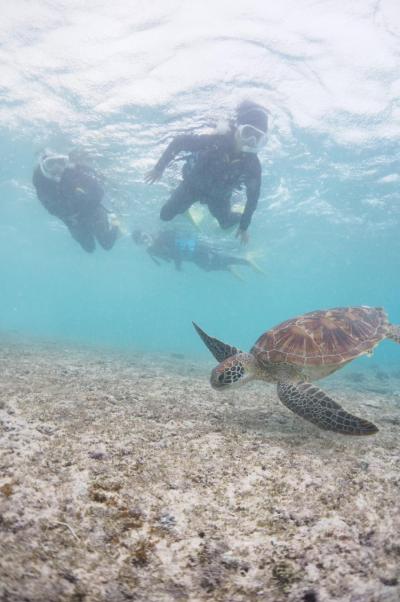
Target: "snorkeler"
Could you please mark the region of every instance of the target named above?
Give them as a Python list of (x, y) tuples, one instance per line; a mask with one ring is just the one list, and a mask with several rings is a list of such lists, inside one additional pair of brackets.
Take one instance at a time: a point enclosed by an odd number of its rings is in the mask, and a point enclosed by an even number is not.
[(107, 210), (102, 204), (104, 190), (94, 170), (83, 164), (73, 162), (69, 156), (46, 153), (40, 158), (39, 163), (33, 174), (33, 182), (38, 198), (48, 212), (62, 220), (68, 228), (72, 236), (86, 252), (93, 252), (97, 241), (106, 251), (111, 249), (120, 233), (120, 229), (114, 219), (113, 213), (109, 215)]
[[(161, 178), (165, 169), (179, 152), (186, 151), (190, 153), (184, 165), (182, 172), (183, 179), (162, 208), (160, 214), (161, 220), (168, 221), (186, 211), (196, 202), (207, 204), (210, 212), (217, 220), (221, 228), (226, 229), (238, 224), (237, 235), (243, 243), (248, 242), (248, 229), (260, 195), (261, 177), (261, 167), (257, 153), (266, 142), (268, 126), (267, 110), (255, 103), (246, 100), (238, 106), (235, 124), (231, 123), (227, 132), (208, 135), (181, 135), (173, 139), (155, 166), (145, 177), (146, 183), (153, 183)], [(243, 184), (246, 188), (247, 202), (243, 213), (232, 211), (230, 200), (234, 190), (240, 189)]]
[(198, 236), (174, 230), (162, 230), (155, 237), (140, 230), (135, 230), (132, 234), (132, 238), (135, 243), (139, 245), (143, 244), (153, 261), (158, 265), (160, 265), (159, 259), (169, 262), (173, 262), (177, 270), (181, 269), (182, 261), (190, 262), (195, 264), (200, 268), (206, 271), (232, 271), (232, 266), (237, 265), (245, 265), (261, 271), (252, 260), (241, 257), (227, 255)]

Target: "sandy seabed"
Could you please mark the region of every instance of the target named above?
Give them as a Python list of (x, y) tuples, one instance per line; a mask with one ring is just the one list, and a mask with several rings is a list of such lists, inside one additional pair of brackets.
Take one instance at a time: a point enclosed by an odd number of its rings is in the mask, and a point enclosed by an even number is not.
[(350, 438), (321, 431), (289, 412), (278, 400), (274, 386), (257, 383), (224, 395), (211, 390), (208, 379), (212, 361), (199, 363), (180, 357), (137, 354), (2, 340), (0, 356), (0, 602), (186, 601), (393, 602), (400, 601), (400, 372), (385, 372), (373, 364), (367, 376), (357, 371), (338, 374), (320, 384), (348, 410), (375, 422), (381, 431), (368, 438)]

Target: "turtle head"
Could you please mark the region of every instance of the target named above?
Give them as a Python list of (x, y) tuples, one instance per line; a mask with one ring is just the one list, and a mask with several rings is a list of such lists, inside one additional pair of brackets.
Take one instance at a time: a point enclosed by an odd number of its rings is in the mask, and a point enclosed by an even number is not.
[(238, 386), (256, 378), (257, 378), (257, 366), (256, 361), (253, 355), (249, 353), (245, 353), (241, 352), (231, 356), (220, 363), (212, 372), (210, 380), (212, 387), (216, 389), (222, 389), (234, 386)]

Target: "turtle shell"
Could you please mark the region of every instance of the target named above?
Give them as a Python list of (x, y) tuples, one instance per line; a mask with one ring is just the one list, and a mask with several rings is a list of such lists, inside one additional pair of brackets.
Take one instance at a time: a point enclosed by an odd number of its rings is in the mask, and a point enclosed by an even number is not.
[(304, 366), (339, 365), (371, 351), (386, 335), (388, 322), (386, 312), (381, 308), (374, 308), (366, 306), (359, 307), (348, 307), (314, 311), (284, 322), (263, 334), (257, 341), (251, 351), (262, 365), (273, 363), (287, 363)]

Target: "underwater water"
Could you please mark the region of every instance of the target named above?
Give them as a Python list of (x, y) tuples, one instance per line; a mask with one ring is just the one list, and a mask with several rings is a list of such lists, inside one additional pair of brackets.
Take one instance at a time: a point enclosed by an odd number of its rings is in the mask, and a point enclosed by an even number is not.
[[(209, 355), (190, 324), (194, 320), (216, 337), (247, 350), (261, 333), (281, 321), (314, 309), (360, 304), (385, 307), (393, 323), (400, 323), (399, 267), (400, 97), (399, 61), (400, 11), (396, 0), (342, 2), (326, 0), (318, 2), (285, 0), (277, 4), (253, 1), (201, 3), (193, 1), (128, 2), (17, 0), (0, 22), (0, 188), (0, 330), (5, 333), (200, 357)], [(158, 212), (179, 179), (180, 163), (170, 166), (160, 183), (147, 185), (143, 179), (175, 134), (186, 132), (209, 133), (222, 120), (233, 117), (236, 106), (246, 98), (266, 106), (271, 114), (268, 144), (259, 154), (263, 171), (261, 197), (251, 225), (248, 249), (241, 248), (233, 233), (222, 233), (207, 219), (202, 232), (212, 242), (236, 254), (252, 253), (265, 274), (241, 267), (242, 280), (227, 272), (205, 272), (188, 263), (178, 272), (172, 264), (155, 265), (143, 249), (134, 245), (129, 235), (122, 237), (111, 251), (84, 252), (57, 218), (49, 215), (37, 199), (30, 179), (39, 154), (45, 147), (64, 153), (73, 148), (83, 150), (105, 178), (107, 205), (117, 214), (127, 233), (138, 227), (155, 234), (162, 226)], [(375, 353), (379, 363), (399, 361), (397, 345), (385, 341)], [(169, 225), (191, 227), (182, 217)], [(240, 201), (245, 193), (236, 193), (233, 200)]]
[[(270, 385), (259, 381), (234, 391), (219, 385), (251, 374), (251, 361), (244, 356), (223, 374), (213, 372), (213, 389), (208, 378), (215, 361), (192, 326), (192, 320), (213, 337), (247, 351), (263, 332), (285, 320), (313, 310), (357, 305), (384, 306), (392, 323), (400, 325), (399, 265), (400, 251), (400, 0), (151, 0), (3, 0), (0, 24), (0, 600), (10, 602), (176, 602), (250, 602), (398, 602), (400, 598), (399, 412), (400, 404), (400, 346), (386, 339), (376, 348), (373, 359), (364, 356), (321, 382), (322, 392), (306, 383)], [(182, 160), (171, 163), (160, 181), (150, 185), (144, 179), (174, 137), (184, 133), (208, 134), (223, 129), (245, 99), (265, 106), (269, 113), (268, 140), (259, 154), (262, 170), (261, 196), (250, 227), (247, 247), (205, 213), (197, 228), (185, 215), (163, 224), (159, 212), (181, 178)], [(112, 249), (85, 253), (61, 221), (47, 211), (37, 198), (31, 178), (43, 151), (80, 154), (101, 177), (105, 188), (105, 206), (118, 218), (123, 233)], [(230, 271), (205, 271), (186, 261), (178, 271), (172, 262), (158, 265), (130, 235), (139, 229), (152, 235), (171, 229), (206, 242), (222, 252), (252, 260)], [(245, 191), (234, 191), (232, 204), (243, 204)]]

